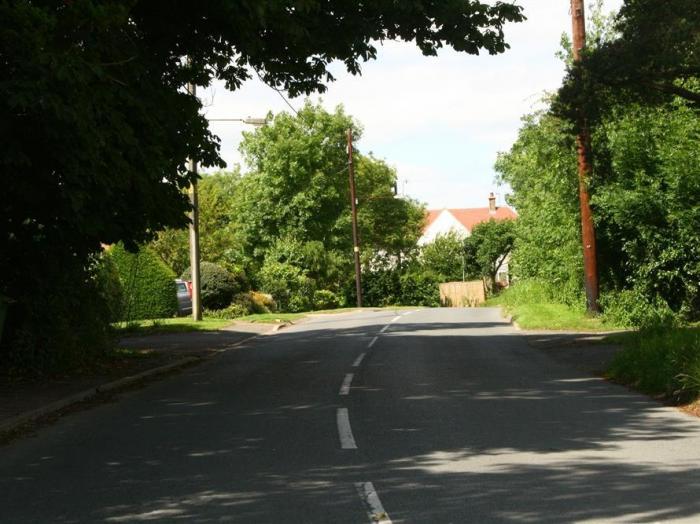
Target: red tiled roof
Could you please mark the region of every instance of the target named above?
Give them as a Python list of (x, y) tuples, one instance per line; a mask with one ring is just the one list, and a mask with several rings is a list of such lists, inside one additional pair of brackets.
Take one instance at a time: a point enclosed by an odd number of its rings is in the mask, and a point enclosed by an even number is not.
[(497, 207), (495, 213), (491, 213), (488, 206), (483, 208), (450, 209), (428, 210), (425, 226), (423, 230), (424, 233), (443, 211), (448, 211), (466, 228), (471, 232), (474, 226), (480, 223), (491, 219), (500, 220), (505, 220), (518, 218), (516, 214), (510, 207)]

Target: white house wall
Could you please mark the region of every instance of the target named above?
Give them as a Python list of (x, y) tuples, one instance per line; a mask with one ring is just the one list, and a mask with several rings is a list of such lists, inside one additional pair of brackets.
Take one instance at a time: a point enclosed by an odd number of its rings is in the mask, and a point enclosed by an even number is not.
[(424, 245), (433, 242), (438, 235), (445, 235), (451, 232), (454, 232), (461, 236), (466, 237), (470, 235), (470, 231), (461, 223), (447, 210), (443, 210), (423, 234), (418, 241), (418, 245)]

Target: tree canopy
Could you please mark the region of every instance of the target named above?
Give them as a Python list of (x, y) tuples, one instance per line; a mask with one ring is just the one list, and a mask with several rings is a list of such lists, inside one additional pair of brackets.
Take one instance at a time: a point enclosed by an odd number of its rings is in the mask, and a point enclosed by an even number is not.
[(507, 48), (503, 32), (504, 23), (523, 20), (520, 7), (507, 3), (486, 4), (475, 0), (451, 2), (437, 0), (356, 2), (309, 0), (218, 0), (203, 2), (173, 2), (162, 0), (107, 2), (97, 0), (0, 2), (0, 138), (4, 198), (0, 208), (4, 230), (0, 237), (0, 294), (14, 299), (5, 340), (27, 319), (28, 305), (68, 275), (67, 266), (89, 273), (90, 258), (103, 244), (121, 241), (133, 248), (164, 228), (186, 226), (189, 203), (183, 191), (196, 176), (187, 170), (186, 159), (191, 157), (203, 166), (222, 166), (218, 139), (210, 132), (199, 101), (184, 91), (187, 83), (206, 85), (219, 78), (234, 90), (253, 74), (293, 95), (323, 90), (333, 78), (328, 69), (330, 62), (341, 61), (352, 74), (360, 73), (360, 63), (376, 57), (375, 42), (390, 39), (413, 41), (427, 55), (435, 54), (442, 45), (468, 53), (501, 53)]

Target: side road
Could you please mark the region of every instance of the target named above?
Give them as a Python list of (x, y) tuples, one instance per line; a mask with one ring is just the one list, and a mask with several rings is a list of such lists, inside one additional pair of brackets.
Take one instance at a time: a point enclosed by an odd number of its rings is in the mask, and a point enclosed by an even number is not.
[(55, 416), (78, 403), (87, 401), (111, 391), (127, 387), (162, 374), (199, 363), (204, 359), (233, 348), (256, 336), (278, 331), (280, 325), (239, 322), (218, 331), (196, 331), (183, 333), (124, 337), (119, 342), (119, 348), (145, 352), (145, 358), (136, 359), (127, 366), (119, 366), (91, 376), (58, 378), (39, 383), (0, 384), (0, 440), (7, 434), (20, 429), (25, 425), (47, 416)]

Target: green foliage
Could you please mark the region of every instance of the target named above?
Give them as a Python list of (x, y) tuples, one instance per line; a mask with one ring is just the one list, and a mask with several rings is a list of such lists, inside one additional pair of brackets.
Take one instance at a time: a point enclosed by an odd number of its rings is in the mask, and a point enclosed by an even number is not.
[(592, 318), (586, 314), (583, 297), (577, 295), (567, 302), (560, 301), (563, 292), (550, 282), (531, 280), (520, 280), (487, 301), (488, 306), (502, 306), (523, 329), (594, 331), (606, 329), (610, 329), (611, 325), (604, 325), (600, 318)]
[[(204, 166), (222, 166), (217, 138), (211, 133), (200, 101), (183, 90), (189, 82), (203, 87), (220, 78), (231, 90), (239, 87), (255, 70), (268, 84), (286, 89), (292, 96), (322, 90), (333, 77), (326, 67), (332, 62), (343, 63), (353, 75), (360, 72), (360, 62), (377, 57), (375, 42), (387, 39), (413, 40), (425, 55), (434, 55), (444, 44), (466, 53), (501, 53), (507, 48), (503, 33), (504, 23), (523, 21), (522, 8), (508, 3), (397, 3), (383, 0), (362, 6), (312, 0), (291, 8), (286, 2), (264, 1), (174, 3), (162, 1), (103, 2), (86, 0), (56, 4), (49, 2), (5, 2), (0, 5), (0, 53), (3, 65), (0, 71), (1, 172), (22, 174), (3, 184), (2, 223), (5, 231), (0, 237), (0, 294), (15, 300), (7, 328), (12, 332), (39, 330), (48, 333), (46, 325), (29, 326), (26, 322), (54, 315), (47, 294), (58, 279), (47, 267), (60, 267), (63, 273), (82, 276), (72, 282), (87, 291), (96, 292), (82, 275), (102, 245), (123, 241), (130, 249), (152, 238), (154, 232), (185, 226), (189, 201), (183, 191), (196, 176), (186, 168), (187, 157)], [(76, 334), (84, 323), (80, 316), (66, 315), (75, 322)], [(46, 344), (60, 344), (58, 338)]]
[(467, 259), (465, 249), (465, 238), (452, 231), (446, 234), (439, 235), (430, 243), (422, 247), (420, 254), (420, 264), (424, 270), (435, 275), (443, 282), (458, 281), (465, 279), (470, 280), (478, 275), (479, 271), (474, 262), (473, 256)]
[(123, 319), (128, 320), (150, 319), (172, 317), (177, 313), (177, 301), (175, 275), (150, 248), (144, 246), (134, 253), (128, 252), (120, 242), (111, 247), (108, 252), (118, 272), (124, 294)]
[(250, 312), (246, 306), (236, 303), (232, 303), (224, 308), (218, 309), (204, 309), (203, 315), (210, 318), (218, 319), (233, 320), (248, 315)]
[(277, 310), (277, 305), (271, 295), (254, 291), (249, 291), (247, 292), (239, 293), (233, 297), (232, 303), (245, 308), (247, 312), (246, 314), (263, 314), (273, 312)]
[(476, 225), (473, 229), (470, 236), (466, 239), (465, 246), (468, 259), (474, 260), (473, 265), (479, 268), (480, 276), (488, 278), (492, 293), (496, 288), (496, 276), (514, 246), (516, 223), (512, 220), (490, 220)]
[(262, 267), (258, 276), (262, 291), (272, 294), (281, 311), (297, 312), (312, 310), (312, 302), (315, 289), (315, 282), (304, 274), (299, 268), (289, 263), (272, 260), (268, 260)]
[(604, 321), (616, 326), (629, 327), (641, 327), (645, 329), (667, 327), (671, 327), (678, 322), (678, 317), (663, 299), (658, 297), (651, 298), (639, 291), (634, 289), (609, 292), (602, 295), (600, 301), (601, 306), (604, 312)]
[[(401, 305), (435, 307), (439, 306), (439, 277), (428, 272), (422, 271), (410, 271), (402, 273), (399, 268), (386, 268), (363, 273), (362, 283), (364, 304), (368, 306), (378, 307), (395, 306)], [(354, 301), (354, 296), (350, 297)]]
[(438, 307), (440, 303), (439, 285), (440, 281), (435, 275), (427, 272), (412, 272), (401, 275), (400, 279), (401, 293), (400, 302), (396, 305), (411, 305), (431, 307)]
[(700, 330), (689, 328), (670, 329), (665, 328), (640, 331), (624, 338), (624, 348), (615, 358), (608, 372), (609, 376), (613, 379), (632, 386), (650, 394), (661, 394), (681, 402), (696, 400), (700, 395)]
[(501, 181), (508, 183), (514, 192), (507, 199), (518, 211), (518, 219), (515, 224), (515, 239), (510, 270), (516, 278), (551, 283), (558, 302), (567, 303), (579, 302), (583, 294), (583, 275), (575, 143), (571, 133), (571, 127), (561, 120), (549, 115), (530, 115), (525, 118), (517, 140), (509, 152), (499, 154), (496, 166)]
[(616, 107), (632, 103), (663, 106), (671, 102), (674, 97), (680, 97), (696, 109), (700, 108), (700, 58), (696, 50), (700, 47), (700, 4), (695, 0), (669, 0), (662, 2), (654, 0), (626, 0), (607, 38), (598, 41), (587, 50), (581, 63), (570, 68), (555, 103), (556, 112), (573, 122), (577, 121), (580, 109), (584, 108), (589, 123), (597, 124), (609, 117)]
[[(232, 171), (204, 175), (198, 183), (199, 225), (200, 239), (200, 258), (215, 263), (234, 273), (238, 272), (245, 268), (247, 261), (243, 255), (242, 240), (234, 224), (234, 213), (233, 208), (240, 176), (238, 168)], [(177, 274), (181, 274), (189, 265), (189, 229), (176, 229), (170, 228), (159, 232), (150, 245)]]
[(314, 309), (318, 310), (335, 309), (344, 305), (341, 297), (329, 290), (321, 289), (323, 290), (315, 290), (313, 299)]
[(96, 285), (100, 296), (108, 308), (110, 323), (119, 321), (123, 318), (124, 310), (124, 291), (117, 267), (112, 258), (106, 253), (102, 253), (97, 260), (95, 266), (95, 273)]
[[(244, 290), (248, 284), (244, 274), (241, 272), (234, 274), (221, 267), (216, 264), (209, 262), (200, 262), (200, 279), (202, 304), (204, 308), (215, 310), (227, 307), (232, 301), (235, 294)], [(184, 280), (191, 281), (191, 268), (187, 268), (180, 277)]]
[(596, 135), (598, 158), (597, 169), (601, 179), (597, 184), (592, 201), (597, 218), (602, 258), (609, 287), (637, 290), (653, 303), (657, 296), (674, 310), (690, 320), (700, 318), (700, 152), (697, 145), (700, 141), (700, 120), (696, 113), (680, 103), (670, 107), (642, 108), (632, 105), (617, 109), (613, 118), (601, 125)]
[(113, 311), (107, 299), (114, 291), (110, 278), (102, 274), (101, 262), (92, 258), (86, 268), (65, 267), (57, 268), (48, 264), (43, 270), (52, 277), (47, 280), (38, 279), (28, 283), (41, 299), (23, 301), (31, 297), (23, 297), (9, 305), (0, 348), (0, 366), (6, 373), (33, 374), (40, 375), (73, 370), (89, 364), (107, 353), (113, 346), (108, 324)]

